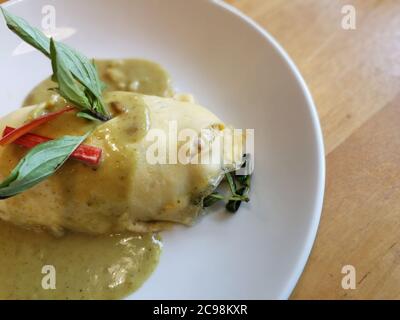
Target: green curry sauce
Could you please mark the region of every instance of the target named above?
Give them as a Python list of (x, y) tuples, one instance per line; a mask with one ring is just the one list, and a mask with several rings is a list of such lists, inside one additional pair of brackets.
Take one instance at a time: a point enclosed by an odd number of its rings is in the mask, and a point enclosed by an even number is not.
[[(0, 299), (117, 299), (125, 297), (140, 287), (156, 267), (161, 250), (158, 234), (119, 234), (98, 236), (70, 233), (58, 238), (48, 234), (23, 229), (4, 222), (0, 222), (0, 255), (2, 259), (0, 266)], [(96, 64), (101, 78), (107, 85), (107, 91), (128, 91), (165, 97), (173, 95), (168, 74), (157, 64), (148, 61), (128, 59), (130, 60), (98, 60)], [(54, 92), (47, 90), (56, 86), (49, 78), (37, 86), (26, 98), (23, 106), (41, 103), (49, 99)]]

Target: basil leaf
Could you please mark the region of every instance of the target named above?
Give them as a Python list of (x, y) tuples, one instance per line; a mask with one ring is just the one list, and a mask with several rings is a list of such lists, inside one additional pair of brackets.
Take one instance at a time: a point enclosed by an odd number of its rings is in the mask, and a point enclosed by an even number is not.
[[(57, 43), (58, 60), (62, 61), (65, 70), (69, 70), (72, 75), (71, 78), (75, 79), (87, 90), (81, 90), (82, 92), (80, 99), (76, 99), (76, 89), (73, 101), (69, 95), (63, 97), (75, 103), (85, 103), (77, 105), (88, 109), (88, 104), (85, 104), (86, 100), (90, 101), (89, 110), (101, 119), (106, 121), (110, 118), (107, 112), (102, 99), (102, 91), (106, 85), (99, 79), (97, 70), (93, 62), (80, 53), (63, 43)], [(53, 69), (54, 71), (54, 56), (51, 52), (51, 40), (38, 29), (29, 25), (25, 20), (12, 14), (5, 9), (1, 8), (3, 14), (5, 18), (8, 27), (22, 39), (40, 51), (52, 60)], [(65, 83), (59, 84), (61, 96), (66, 92), (71, 91), (71, 88), (63, 88)], [(58, 82), (57, 76), (53, 75), (53, 80)]]
[(23, 19), (12, 14), (3, 8), (1, 8), (3, 14), (9, 29), (19, 36), (20, 38), (40, 51), (47, 56), (50, 57), (49, 40), (39, 29), (30, 26), (27, 21)]
[(248, 196), (248, 195), (250, 188), (244, 186), (239, 189), (235, 195), (231, 195), (229, 198), (229, 200), (236, 201), (240, 201), (249, 202), (250, 200)]
[(62, 43), (57, 43), (57, 48), (59, 59), (63, 61), (67, 69), (71, 71), (74, 76), (87, 90), (87, 94), (92, 101), (91, 107), (93, 108), (95, 112), (103, 115), (107, 114), (104, 104), (102, 100), (102, 91), (105, 85), (101, 81), (98, 75), (97, 70), (93, 62), (86, 57), (81, 54), (68, 46)]
[(100, 119), (96, 118), (90, 114), (82, 111), (76, 114), (76, 116), (82, 118), (92, 121), (100, 121), (98, 120)]
[(229, 172), (225, 174), (225, 177), (228, 183), (232, 194), (236, 194), (236, 185), (233, 177), (231, 172)]
[(203, 203), (203, 208), (205, 208), (209, 207), (213, 205), (221, 200), (225, 199), (224, 198), (223, 196), (216, 192), (211, 193), (211, 194), (204, 198)]
[(241, 184), (247, 187), (250, 187), (251, 179), (251, 175), (242, 175), (238, 176), (237, 174), (236, 179), (240, 184)]
[(11, 172), (9, 176), (0, 185), (0, 199), (5, 199), (16, 195), (38, 184), (56, 172), (64, 163), (80, 144), (86, 139), (89, 133), (83, 136), (65, 136), (61, 138), (43, 143), (38, 145), (29, 151), (26, 155)]
[(236, 213), (240, 207), (241, 205), (241, 201), (231, 200), (226, 204), (226, 210), (231, 213)]
[(51, 38), (50, 45), (50, 53), (52, 62), (53, 74), (54, 80), (59, 83), (59, 87), (57, 90), (64, 98), (73, 103), (80, 106), (85, 109), (90, 109), (90, 103), (84, 92), (84, 90), (82, 86), (76, 82), (72, 75), (72, 74), (65, 64), (64, 60), (60, 58), (55, 42)]
[(237, 189), (237, 194), (232, 196), (226, 205), (226, 208), (228, 212), (232, 213), (236, 213), (240, 207), (242, 202), (242, 201), (249, 202), (250, 200), (246, 194), (247, 194), (249, 190), (247, 187), (243, 187), (238, 190)]
[(83, 55), (72, 48), (63, 43), (59, 43), (59, 51), (60, 55), (65, 62), (68, 67), (77, 79), (97, 97), (101, 98), (102, 91), (103, 85), (101, 81), (98, 76), (97, 70), (93, 62)]
[[(237, 212), (243, 202), (249, 202), (250, 200), (249, 196), (251, 181), (251, 175), (238, 175), (239, 170), (235, 172), (225, 172), (225, 178), (220, 182), (224, 181), (228, 183), (230, 189), (231, 195), (226, 198), (227, 202), (225, 206), (228, 212), (235, 213)], [(215, 191), (203, 199), (203, 208), (208, 207), (213, 205), (219, 201), (225, 198), (216, 191)], [(247, 165), (247, 159), (248, 155), (243, 155), (244, 162), (242, 167)]]

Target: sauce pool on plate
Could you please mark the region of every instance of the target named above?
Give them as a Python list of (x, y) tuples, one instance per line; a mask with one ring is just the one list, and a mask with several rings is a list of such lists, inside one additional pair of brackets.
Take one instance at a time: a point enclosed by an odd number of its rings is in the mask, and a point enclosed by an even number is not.
[(0, 256), (2, 257), (0, 265), (0, 299), (117, 299), (122, 298), (139, 288), (154, 270), (158, 262), (161, 249), (159, 239), (156, 235), (150, 234), (137, 235), (133, 234), (120, 234), (101, 236), (92, 236), (81, 234), (67, 234), (62, 237), (57, 238), (46, 233), (38, 233), (13, 226), (4, 222), (0, 222)]

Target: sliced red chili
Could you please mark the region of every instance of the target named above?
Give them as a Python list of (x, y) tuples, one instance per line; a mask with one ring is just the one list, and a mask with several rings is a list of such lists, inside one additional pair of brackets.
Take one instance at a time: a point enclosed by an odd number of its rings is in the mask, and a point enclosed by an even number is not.
[(37, 118), (28, 123), (27, 123), (3, 136), (0, 140), (0, 145), (5, 145), (13, 142), (25, 134), (43, 124), (50, 121), (55, 118), (64, 113), (67, 112), (74, 110), (76, 108), (69, 106), (66, 107), (56, 112), (50, 113)]
[[(98, 165), (101, 158), (102, 153), (102, 149), (97, 147), (86, 145), (81, 145), (72, 153), (71, 158), (84, 162), (90, 165)], [(27, 148), (32, 148), (39, 144), (49, 141), (54, 139), (31, 133), (27, 133), (13, 141), (13, 143)], [(3, 137), (7, 136), (17, 129), (7, 126), (3, 132)]]

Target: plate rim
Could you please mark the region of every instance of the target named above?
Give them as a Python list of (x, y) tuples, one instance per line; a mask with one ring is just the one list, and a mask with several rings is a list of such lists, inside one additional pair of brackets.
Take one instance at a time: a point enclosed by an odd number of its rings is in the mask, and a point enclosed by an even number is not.
[(307, 104), (311, 117), (314, 134), (315, 134), (318, 159), (318, 172), (317, 193), (314, 201), (312, 219), (310, 227), (301, 256), (298, 260), (291, 277), (283, 291), (279, 299), (289, 299), (299, 280), (304, 270), (313, 248), (315, 242), (322, 213), (325, 190), (326, 168), (325, 150), (322, 130), (316, 106), (312, 97), (310, 90), (307, 85), (297, 66), (289, 55), (282, 46), (267, 30), (254, 20), (235, 7), (221, 0), (208, 0), (208, 1), (240, 19), (265, 38), (288, 65), (290, 69), (293, 73), (301, 89)]

